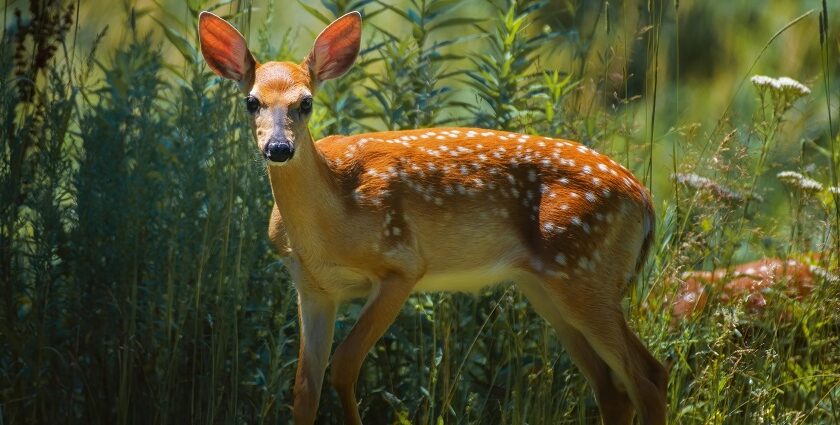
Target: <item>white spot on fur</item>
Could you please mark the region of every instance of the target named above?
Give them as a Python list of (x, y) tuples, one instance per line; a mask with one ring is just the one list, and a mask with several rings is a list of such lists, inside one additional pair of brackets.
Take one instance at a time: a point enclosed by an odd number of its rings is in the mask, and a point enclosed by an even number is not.
[(591, 260), (586, 257), (581, 257), (579, 258), (578, 263), (578, 267), (583, 270), (586, 270), (591, 272), (595, 272), (595, 263)]
[(550, 277), (554, 278), (561, 279), (568, 279), (569, 277), (570, 276), (566, 273), (558, 270), (549, 270), (546, 272)]

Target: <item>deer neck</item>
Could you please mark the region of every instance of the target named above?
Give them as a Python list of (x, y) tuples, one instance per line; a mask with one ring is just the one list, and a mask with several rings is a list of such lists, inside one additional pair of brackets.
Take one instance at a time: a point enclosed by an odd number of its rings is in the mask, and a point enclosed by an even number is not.
[(268, 167), (270, 182), (274, 199), (280, 213), (293, 249), (299, 253), (318, 252), (319, 233), (341, 222), (340, 218), (344, 207), (340, 200), (336, 179), (325, 158), (317, 149), (307, 127), (304, 137), (296, 146), (295, 156), (285, 165)]

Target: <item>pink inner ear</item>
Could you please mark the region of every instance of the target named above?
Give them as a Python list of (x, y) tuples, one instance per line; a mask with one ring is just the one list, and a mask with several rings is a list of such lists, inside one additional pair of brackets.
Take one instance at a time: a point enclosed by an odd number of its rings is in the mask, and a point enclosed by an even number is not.
[(318, 80), (323, 81), (341, 76), (352, 66), (358, 54), (360, 46), (361, 28), (360, 15), (356, 12), (351, 12), (330, 24), (318, 37), (309, 58)]
[(210, 67), (216, 74), (226, 78), (241, 82), (247, 73), (247, 66), (253, 66), (253, 60), (242, 35), (230, 24), (216, 16), (205, 12), (200, 15), (199, 31), (202, 54)]

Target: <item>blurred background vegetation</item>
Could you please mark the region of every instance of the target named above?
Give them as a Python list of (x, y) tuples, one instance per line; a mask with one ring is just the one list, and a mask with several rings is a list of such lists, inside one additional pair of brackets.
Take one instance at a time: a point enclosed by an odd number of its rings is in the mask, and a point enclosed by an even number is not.
[[(709, 2), (700, 0), (546, 1), (478, 0), (173, 1), (11, 0), (4, 3), (0, 72), (0, 424), (85, 423), (288, 423), (298, 343), (295, 295), (284, 268), (267, 244), (266, 224), (273, 200), (235, 86), (212, 75), (197, 52), (197, 12), (209, 9), (233, 21), (247, 37), (258, 60), (301, 60), (324, 24), (352, 9), (365, 16), (363, 52), (353, 72), (321, 88), (311, 126), (315, 135), (446, 125), (480, 126), (575, 139), (611, 155), (636, 172), (653, 191), (660, 220), (656, 251), (626, 304), (632, 325), (659, 358), (670, 364), (669, 417), (672, 423), (721, 424), (840, 423), (840, 293), (837, 283), (822, 283), (811, 297), (799, 302), (771, 292), (771, 308), (756, 317), (739, 304), (710, 308), (693, 321), (671, 325), (668, 302), (682, 271), (724, 266), (765, 256), (796, 257), (836, 273), (840, 222), (837, 197), (840, 7), (815, 0)], [(591, 392), (548, 328), (513, 288), (501, 287), (477, 297), (455, 294), (416, 294), (365, 363), (358, 390), (366, 423), (458, 424), (593, 423), (598, 415)], [(781, 99), (780, 91), (750, 83), (753, 74), (793, 77), (812, 89), (809, 94)], [(326, 385), (318, 422), (340, 423), (338, 400)], [(361, 305), (342, 309), (336, 337), (347, 333)], [(817, 187), (775, 178), (779, 171), (795, 171), (819, 183)]]

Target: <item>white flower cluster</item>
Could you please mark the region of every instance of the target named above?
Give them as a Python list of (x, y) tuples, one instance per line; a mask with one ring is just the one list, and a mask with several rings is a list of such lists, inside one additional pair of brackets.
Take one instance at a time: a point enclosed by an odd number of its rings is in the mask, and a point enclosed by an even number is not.
[(777, 78), (761, 75), (756, 75), (751, 78), (751, 82), (760, 90), (769, 89), (774, 92), (792, 97), (791, 101), (803, 96), (810, 94), (811, 90), (803, 84), (789, 77), (784, 76)]
[(829, 192), (836, 195), (840, 195), (840, 187), (836, 186), (833, 186), (829, 188)]
[(777, 178), (788, 185), (795, 187), (805, 192), (810, 192), (814, 193), (823, 191), (823, 185), (815, 180), (807, 177), (797, 172), (791, 171), (782, 171), (777, 174)]
[(797, 182), (805, 177), (800, 173), (792, 171), (783, 171), (778, 173), (777, 172), (777, 177), (784, 182), (789, 183)]
[(782, 90), (795, 92), (803, 96), (811, 93), (811, 91), (808, 87), (801, 83), (791, 78), (787, 77), (781, 77), (776, 80), (779, 86)]
[(751, 82), (755, 85), (759, 87), (767, 87), (767, 86), (775, 88), (779, 88), (778, 80), (768, 76), (756, 75), (751, 78)]

